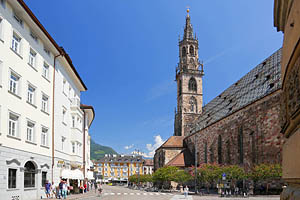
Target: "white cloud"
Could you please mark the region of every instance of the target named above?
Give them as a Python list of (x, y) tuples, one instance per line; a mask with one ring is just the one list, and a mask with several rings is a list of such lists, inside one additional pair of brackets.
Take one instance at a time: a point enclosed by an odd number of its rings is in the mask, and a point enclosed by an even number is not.
[(126, 146), (123, 148), (127, 150), (130, 149), (134, 147), (134, 144), (132, 144), (130, 145)]
[(155, 150), (159, 147), (165, 142), (161, 137), (160, 135), (156, 135), (155, 137), (154, 135), (154, 144), (146, 144), (146, 147), (149, 152), (147, 153), (142, 154), (144, 155), (142, 156), (147, 157), (149, 158), (154, 156), (155, 152)]

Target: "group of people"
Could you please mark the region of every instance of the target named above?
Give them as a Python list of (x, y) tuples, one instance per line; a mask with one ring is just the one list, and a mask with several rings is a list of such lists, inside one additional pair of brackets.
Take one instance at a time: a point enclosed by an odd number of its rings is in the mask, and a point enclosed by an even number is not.
[(46, 196), (48, 199), (53, 198), (66, 199), (67, 197), (68, 190), (68, 186), (66, 181), (62, 180), (60, 182), (56, 187), (54, 184), (54, 182), (52, 182), (52, 184), (47, 180), (45, 184), (45, 190)]

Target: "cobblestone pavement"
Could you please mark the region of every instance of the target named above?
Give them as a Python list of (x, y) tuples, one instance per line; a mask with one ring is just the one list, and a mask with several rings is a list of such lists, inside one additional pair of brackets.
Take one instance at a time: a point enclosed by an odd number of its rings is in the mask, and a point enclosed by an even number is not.
[(108, 186), (106, 185), (102, 187), (104, 190), (101, 196), (99, 196), (94, 192), (96, 191), (91, 191), (85, 194), (70, 195), (67, 199), (71, 200), (75, 199), (94, 200), (130, 200), (181, 200), (179, 199), (186, 200), (221, 200), (219, 199), (228, 200), (247, 200), (245, 199), (252, 200), (280, 200), (279, 196), (261, 196), (245, 198), (223, 198), (216, 196), (207, 196), (189, 195), (186, 199), (183, 194), (175, 193), (171, 193), (151, 192), (147, 192), (138, 190), (134, 190), (126, 188), (127, 187), (113, 186)]

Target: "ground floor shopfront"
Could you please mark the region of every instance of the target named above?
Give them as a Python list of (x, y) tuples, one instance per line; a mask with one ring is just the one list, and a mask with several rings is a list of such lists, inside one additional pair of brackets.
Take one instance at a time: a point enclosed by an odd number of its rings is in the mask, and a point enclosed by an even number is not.
[(0, 146), (0, 186), (0, 199), (7, 200), (25, 200), (40, 199), (41, 197), (45, 197), (44, 184), (46, 181), (51, 179), (51, 157), (46, 156), (31, 152), (21, 151), (16, 149)]

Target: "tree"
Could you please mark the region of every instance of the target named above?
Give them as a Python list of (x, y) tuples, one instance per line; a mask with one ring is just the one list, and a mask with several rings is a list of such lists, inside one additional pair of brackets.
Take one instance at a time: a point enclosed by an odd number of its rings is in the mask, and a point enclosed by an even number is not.
[(178, 170), (178, 168), (173, 166), (167, 166), (157, 169), (153, 175), (153, 181), (155, 182), (162, 183), (162, 185), (163, 185), (172, 181), (175, 181), (175, 175)]
[(192, 180), (193, 177), (187, 172), (183, 170), (178, 170), (174, 175), (175, 179), (175, 183), (176, 182), (182, 185), (187, 182), (191, 180)]
[(134, 183), (136, 184), (138, 181), (138, 175), (136, 174), (133, 175), (129, 177), (129, 182)]
[(253, 168), (251, 173), (250, 176), (254, 182), (255, 185), (258, 181), (267, 181), (266, 189), (266, 193), (268, 193), (269, 185), (268, 181), (272, 180), (273, 179), (281, 178), (282, 174), (282, 168), (280, 164), (259, 164), (261, 165), (257, 165)]

